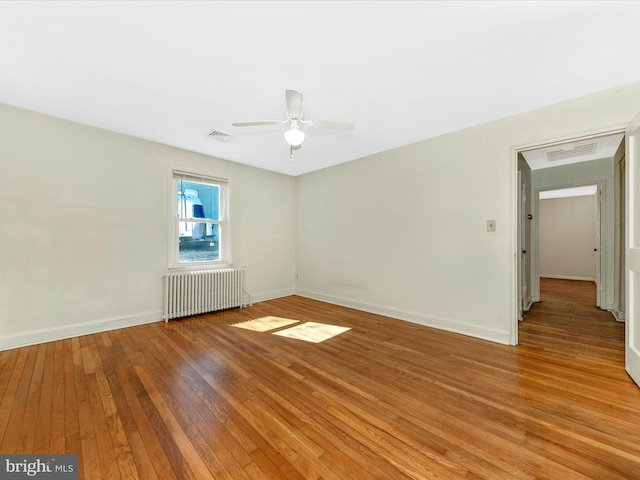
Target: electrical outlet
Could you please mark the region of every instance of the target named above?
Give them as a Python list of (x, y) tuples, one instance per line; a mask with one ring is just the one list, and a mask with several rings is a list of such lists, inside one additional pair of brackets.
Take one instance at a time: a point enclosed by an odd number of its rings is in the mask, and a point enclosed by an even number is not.
[(496, 232), (496, 220), (487, 220), (486, 225), (486, 231), (489, 232)]

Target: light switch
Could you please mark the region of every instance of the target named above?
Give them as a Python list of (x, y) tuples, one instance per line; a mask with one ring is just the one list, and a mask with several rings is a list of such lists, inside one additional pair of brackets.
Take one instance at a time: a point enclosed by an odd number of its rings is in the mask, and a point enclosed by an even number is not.
[(487, 220), (486, 224), (486, 228), (487, 232), (496, 232), (496, 220)]

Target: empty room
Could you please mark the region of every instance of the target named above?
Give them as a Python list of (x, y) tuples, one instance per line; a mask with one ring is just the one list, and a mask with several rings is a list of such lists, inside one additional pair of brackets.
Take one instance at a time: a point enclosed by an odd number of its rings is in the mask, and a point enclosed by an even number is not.
[[(45, 2), (1, 1), (0, 16), (0, 478), (301, 480), (516, 479), (640, 479), (640, 125), (640, 65), (636, 60), (640, 2), (213, 1)], [(550, 192), (587, 187), (589, 192), (549, 199)]]

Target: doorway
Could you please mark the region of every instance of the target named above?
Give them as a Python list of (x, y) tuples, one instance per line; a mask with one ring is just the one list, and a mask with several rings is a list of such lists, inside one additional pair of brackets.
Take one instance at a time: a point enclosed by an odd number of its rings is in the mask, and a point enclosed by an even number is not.
[(624, 269), (622, 255), (624, 243), (621, 239), (624, 228), (622, 220), (624, 197), (620, 186), (624, 177), (624, 132), (620, 129), (576, 138), (567, 139), (515, 150), (517, 165), (517, 238), (516, 287), (517, 295), (516, 314), (512, 328), (511, 343), (517, 346), (519, 321), (534, 302), (540, 302), (540, 278), (549, 272), (541, 272), (540, 259), (540, 207), (538, 199), (540, 192), (589, 185), (597, 185), (597, 193), (593, 200), (601, 203), (595, 209), (601, 213), (597, 221), (601, 235), (592, 242), (591, 255), (595, 257), (596, 267), (593, 276), (598, 288), (597, 301), (599, 307), (612, 312), (618, 318), (624, 314), (624, 286), (621, 281), (621, 273)]
[(601, 234), (603, 226), (601, 211), (602, 184), (586, 185), (539, 191), (537, 196), (538, 208), (538, 237), (538, 248), (537, 269), (539, 277), (541, 302), (545, 300), (545, 281), (547, 286), (555, 284), (548, 279), (569, 280), (568, 285), (593, 284), (593, 300), (586, 303), (599, 307), (602, 303), (601, 274)]

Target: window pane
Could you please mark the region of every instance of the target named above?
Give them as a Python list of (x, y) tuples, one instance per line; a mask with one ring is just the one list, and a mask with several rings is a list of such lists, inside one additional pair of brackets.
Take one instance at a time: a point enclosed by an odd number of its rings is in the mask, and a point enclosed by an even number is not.
[(206, 218), (204, 213), (204, 209), (202, 205), (193, 205), (193, 217), (196, 218)]
[(220, 261), (220, 225), (216, 224), (179, 221), (179, 262), (182, 263)]
[(215, 185), (188, 181), (184, 180), (178, 180), (178, 211), (178, 218), (204, 218), (214, 220), (220, 220), (219, 207), (220, 189), (219, 185)]

